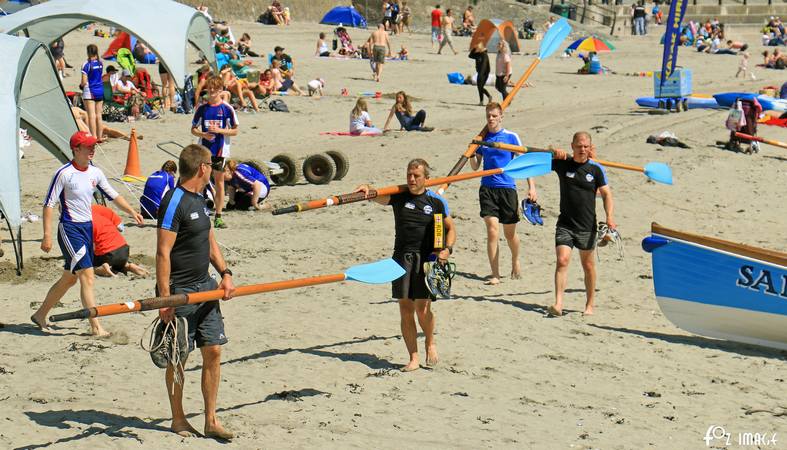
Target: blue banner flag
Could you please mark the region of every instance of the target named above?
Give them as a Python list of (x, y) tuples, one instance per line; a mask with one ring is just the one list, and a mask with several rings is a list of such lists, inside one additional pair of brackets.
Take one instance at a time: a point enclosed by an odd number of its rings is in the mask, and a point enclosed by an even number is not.
[(680, 45), (680, 35), (681, 23), (686, 11), (687, 0), (672, 0), (672, 2), (666, 25), (666, 31), (664, 41), (664, 47), (660, 81), (660, 85), (663, 85), (665, 80), (672, 74), (675, 68), (678, 52), (678, 48)]

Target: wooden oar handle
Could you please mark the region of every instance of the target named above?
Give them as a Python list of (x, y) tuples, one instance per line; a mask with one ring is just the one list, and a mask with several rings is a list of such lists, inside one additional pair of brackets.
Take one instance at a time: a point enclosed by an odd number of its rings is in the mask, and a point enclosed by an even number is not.
[(750, 135), (743, 133), (737, 132), (734, 134), (738, 137), (749, 140), (762, 142), (770, 145), (783, 148), (787, 148), (787, 143), (779, 141), (767, 139), (761, 137)]

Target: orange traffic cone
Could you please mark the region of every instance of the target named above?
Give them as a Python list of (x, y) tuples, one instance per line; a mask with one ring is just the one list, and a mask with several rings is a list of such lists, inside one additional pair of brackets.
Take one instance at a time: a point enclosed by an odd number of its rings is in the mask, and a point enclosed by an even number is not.
[(140, 166), (136, 133), (135, 128), (132, 128), (130, 138), (126, 164), (124, 172), (123, 181), (132, 182), (142, 182), (146, 181), (146, 177), (143, 177), (141, 173)]

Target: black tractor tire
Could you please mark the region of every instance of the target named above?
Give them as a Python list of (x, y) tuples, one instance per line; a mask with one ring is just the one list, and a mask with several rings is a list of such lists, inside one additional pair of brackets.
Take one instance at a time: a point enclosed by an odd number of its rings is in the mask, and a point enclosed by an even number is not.
[(247, 160), (241, 162), (252, 167), (256, 170), (261, 173), (262, 173), (269, 181), (271, 177), (270, 170), (267, 165), (263, 162), (256, 160)]
[(300, 179), (302, 175), (301, 167), (297, 160), (293, 155), (284, 153), (274, 156), (271, 160), (271, 162), (281, 165), (284, 173), (270, 176), (275, 185), (295, 185)]
[(303, 161), (303, 174), (307, 181), (312, 184), (319, 185), (328, 184), (332, 179), (333, 181), (336, 171), (336, 165), (332, 157), (325, 153), (320, 153), (309, 156)]
[(333, 179), (337, 181), (343, 179), (347, 174), (349, 170), (349, 161), (347, 157), (343, 152), (336, 150), (330, 150), (325, 152), (327, 154), (332, 158), (335, 164), (336, 168), (336, 172)]

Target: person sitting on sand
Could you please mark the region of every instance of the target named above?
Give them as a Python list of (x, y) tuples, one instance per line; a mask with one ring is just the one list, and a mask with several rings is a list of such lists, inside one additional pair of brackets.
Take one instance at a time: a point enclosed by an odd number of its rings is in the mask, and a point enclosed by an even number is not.
[(291, 89), (295, 92), (296, 95), (303, 95), (303, 93), (295, 82), (295, 81), (292, 77), (286, 78), (283, 75), (281, 68), (281, 63), (279, 59), (273, 57), (271, 68), (270, 68), (273, 80), (274, 90), (280, 92), (286, 92)]
[(589, 133), (582, 131), (574, 133), (571, 145), (573, 154), (570, 158), (566, 152), (561, 150), (555, 151), (551, 169), (556, 172), (560, 181), (560, 214), (558, 218), (555, 237), (556, 255), (555, 284), (555, 303), (547, 309), (551, 316), (561, 316), (563, 312), (563, 296), (566, 288), (572, 249), (578, 247), (583, 268), (586, 297), (584, 315), (591, 315), (594, 311), (594, 306), (596, 271), (593, 250), (596, 244), (597, 223), (595, 208), (597, 190), (602, 198), (606, 216), (606, 224), (610, 230), (616, 230), (616, 224), (613, 218), (614, 203), (611, 191), (605, 173), (599, 164), (591, 160), (596, 152)]
[(177, 166), (174, 160), (167, 160), (162, 166), (160, 170), (155, 172), (148, 177), (145, 183), (142, 196), (139, 198), (142, 216), (146, 219), (156, 219), (160, 203), (162, 198), (167, 192), (175, 187), (175, 176), (177, 172)]
[(462, 23), (463, 29), (470, 33), (467, 35), (472, 35), (476, 28), (475, 19), (473, 13), (473, 6), (469, 5), (466, 9), (463, 14), (463, 19)]
[[(492, 274), (486, 279), (485, 284), (496, 285), (500, 283), (501, 276), (499, 268), (499, 230), (502, 223), (504, 235), (511, 252), (511, 279), (521, 278), (521, 268), (519, 260), (519, 251), (520, 243), (516, 228), (519, 219), (519, 204), (515, 180), (505, 174), (482, 177), (479, 193), (480, 214), (486, 227), (487, 241), (487, 254)], [(489, 102), (485, 108), (487, 127), (486, 141), (522, 146), (519, 135), (503, 128), (503, 109), (498, 102)], [(476, 170), (483, 164), (483, 170), (502, 168), (511, 161), (516, 155), (510, 152), (482, 146), (477, 149), (474, 157), (470, 159), (471, 169)], [(528, 178), (528, 200), (537, 201), (535, 182), (533, 178)]]
[(149, 272), (144, 268), (129, 261), (130, 248), (122, 234), (123, 226), (121, 218), (111, 209), (102, 205), (92, 204), (93, 240), (95, 257), (93, 261), (93, 265), (96, 276), (113, 277), (119, 272), (125, 274), (129, 271), (139, 276), (147, 276)]
[(394, 114), (399, 122), (402, 129), (408, 131), (432, 131), (433, 127), (424, 127), (424, 123), (426, 118), (426, 112), (420, 109), (417, 113), (413, 114), (413, 109), (408, 96), (404, 91), (398, 91), (396, 95), (395, 103), (392, 107), (384, 126), (384, 131), (389, 131), (389, 124)]
[(409, 53), (407, 48), (403, 45), (401, 45), (401, 48), (397, 55), (398, 59), (403, 61), (407, 61), (409, 57)]
[[(375, 197), (373, 201), (379, 204), (392, 206), (396, 233), (392, 258), (406, 270), (405, 275), (392, 282), (392, 297), (397, 299), (399, 305), (401, 333), (409, 355), (409, 361), (401, 370), (406, 373), (420, 368), (415, 315), (425, 336), (426, 365), (431, 367), (438, 363), (438, 355), (434, 338), (435, 318), (431, 308), (431, 302), (435, 299), (426, 284), (425, 277), (430, 258), (435, 257), (437, 264), (447, 264), (456, 241), (456, 228), (447, 203), (443, 197), (425, 188), (425, 183), (429, 178), (431, 168), (425, 160), (418, 158), (410, 161), (407, 166), (407, 190), (399, 194)], [(445, 244), (436, 248), (434, 240), (435, 232), (435, 217), (438, 213), (443, 216)], [(372, 188), (368, 185), (361, 185), (355, 190), (368, 195)]]
[(251, 37), (248, 33), (244, 32), (239, 40), (238, 45), (238, 51), (240, 55), (252, 57), (259, 57), (259, 54), (251, 50)]
[(228, 187), (228, 209), (240, 209), (244, 210), (253, 208), (259, 211), (269, 209), (271, 207), (269, 203), (265, 201), (270, 193), (270, 184), (265, 175), (251, 164), (244, 163), (240, 163), (236, 160), (229, 160), (225, 169), (225, 181), (229, 181)]
[(365, 98), (359, 97), (355, 106), (351, 112), (349, 132), (354, 135), (367, 134), (382, 134), (381, 130), (373, 126), (370, 116), (368, 112), (368, 107)]
[(316, 44), (315, 56), (324, 57), (330, 57), (331, 55), (330, 48), (325, 40), (326, 36), (324, 32), (320, 32)]
[(268, 96), (272, 94), (274, 90), (274, 82), (272, 73), (271, 69), (266, 69), (260, 76), (259, 84), (259, 88), (261, 93), (263, 97)]

